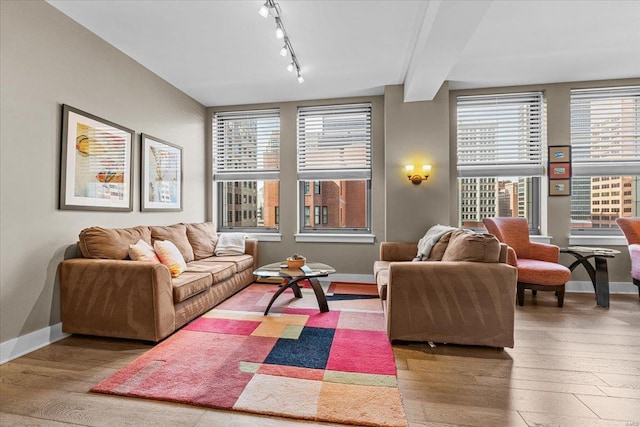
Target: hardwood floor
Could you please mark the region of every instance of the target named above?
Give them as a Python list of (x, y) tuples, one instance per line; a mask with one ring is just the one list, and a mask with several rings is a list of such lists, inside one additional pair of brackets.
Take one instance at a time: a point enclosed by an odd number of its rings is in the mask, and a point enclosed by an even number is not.
[[(502, 351), (491, 348), (439, 345), (432, 349), (426, 344), (394, 344), (400, 388), (410, 426), (624, 426), (640, 426), (640, 301), (637, 295), (612, 295), (610, 309), (597, 307), (592, 294), (566, 294), (564, 308), (558, 308), (552, 293), (539, 292), (535, 300), (528, 292), (523, 307), (516, 306), (516, 348)], [(88, 393), (89, 388), (116, 371), (150, 348), (149, 344), (132, 341), (73, 336), (0, 366), (0, 426), (53, 426), (72, 425), (95, 426), (295, 426), (328, 425), (273, 418), (132, 398), (126, 398)]]

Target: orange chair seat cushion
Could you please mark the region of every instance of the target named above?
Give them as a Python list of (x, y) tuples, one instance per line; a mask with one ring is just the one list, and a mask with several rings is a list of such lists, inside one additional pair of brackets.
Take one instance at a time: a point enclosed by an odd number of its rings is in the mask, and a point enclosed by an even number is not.
[(531, 259), (517, 259), (518, 278), (518, 282), (542, 285), (561, 285), (570, 280), (571, 272), (568, 268), (559, 264)]

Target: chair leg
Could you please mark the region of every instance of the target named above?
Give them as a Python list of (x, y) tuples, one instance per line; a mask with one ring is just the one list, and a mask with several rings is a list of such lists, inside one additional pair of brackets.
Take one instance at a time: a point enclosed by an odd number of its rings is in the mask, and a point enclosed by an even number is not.
[(564, 286), (562, 289), (556, 292), (558, 300), (558, 307), (563, 307), (563, 304), (565, 292)]
[(517, 301), (519, 306), (523, 306), (524, 304), (524, 291), (525, 289), (524, 284), (520, 283), (517, 283)]

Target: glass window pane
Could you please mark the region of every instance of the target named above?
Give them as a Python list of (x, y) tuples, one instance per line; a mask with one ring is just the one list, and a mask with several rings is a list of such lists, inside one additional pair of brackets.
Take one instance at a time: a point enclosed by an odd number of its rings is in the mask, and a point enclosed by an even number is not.
[(640, 215), (640, 205), (639, 190), (640, 176), (599, 176), (595, 177), (572, 177), (571, 206), (571, 228), (573, 233), (583, 231), (588, 232), (607, 231), (619, 233), (619, 229), (615, 221), (620, 217), (630, 217)]
[[(368, 231), (368, 197), (369, 180), (319, 180), (317, 181), (303, 181), (303, 188), (313, 188), (317, 190), (304, 196), (302, 202), (304, 209), (304, 231), (315, 230), (348, 229), (354, 231)], [(314, 216), (309, 215), (313, 207)]]
[(234, 228), (253, 229), (257, 228), (278, 229), (279, 181), (275, 180), (266, 180), (264, 181), (226, 181), (218, 183), (219, 198), (220, 204), (218, 208), (219, 212), (220, 228)]
[(539, 191), (540, 179), (536, 177), (483, 177), (481, 178), (458, 178), (459, 192), (459, 226), (476, 230), (485, 228), (481, 220), (490, 217), (522, 217), (527, 218), (531, 234), (539, 234), (536, 214), (539, 204)]

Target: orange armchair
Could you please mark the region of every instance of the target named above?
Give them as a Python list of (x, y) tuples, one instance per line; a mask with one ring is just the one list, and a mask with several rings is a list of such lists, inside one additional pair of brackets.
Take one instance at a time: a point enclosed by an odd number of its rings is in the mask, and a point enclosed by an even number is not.
[(562, 308), (563, 304), (566, 282), (571, 278), (571, 271), (566, 267), (558, 264), (559, 256), (559, 246), (530, 241), (528, 224), (525, 218), (497, 217), (495, 218), (485, 218), (483, 222), (489, 233), (494, 234), (501, 242), (505, 243), (510, 247), (508, 259), (508, 263), (516, 267), (518, 271), (517, 288), (517, 297), (518, 305), (522, 306), (524, 302), (525, 289), (531, 289), (534, 296), (538, 290), (555, 291), (558, 301), (558, 306)]
[(630, 217), (626, 218), (618, 218), (616, 221), (618, 225), (625, 235), (628, 245), (631, 261), (632, 268), (631, 273), (633, 284), (639, 287), (639, 297), (640, 295), (640, 217)]

